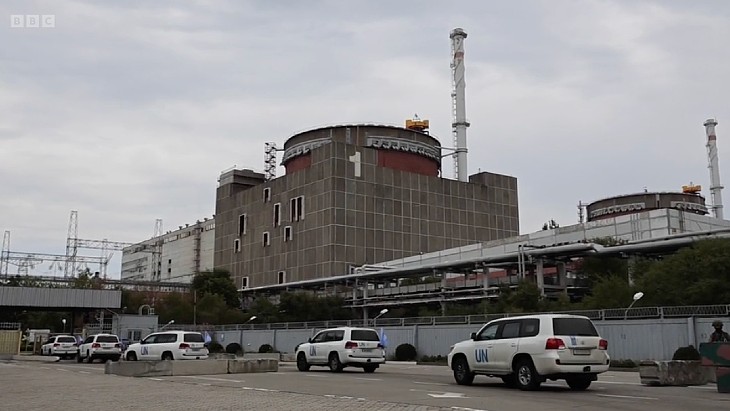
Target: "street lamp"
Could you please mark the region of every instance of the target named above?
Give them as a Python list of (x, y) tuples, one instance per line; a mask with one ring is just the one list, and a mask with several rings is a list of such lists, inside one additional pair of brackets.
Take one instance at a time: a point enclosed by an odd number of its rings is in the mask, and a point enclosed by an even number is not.
[(66, 320), (64, 317), (61, 321), (62, 321), (63, 325), (63, 332), (65, 335)]
[(632, 303), (631, 303), (627, 309), (626, 309), (624, 318), (626, 319), (627, 317), (628, 312), (637, 301), (641, 299), (644, 295), (644, 293), (642, 292), (638, 292), (634, 294)]
[(256, 319), (258, 317), (254, 315), (244, 322), (244, 324), (245, 324)]
[(375, 321), (380, 317), (385, 314), (389, 311), (386, 307), (379, 312), (379, 313), (373, 320), (373, 324), (375, 324)]
[(171, 320), (166, 324), (160, 328), (160, 331), (164, 329), (168, 326), (174, 323), (175, 322), (174, 318), (173, 320)]

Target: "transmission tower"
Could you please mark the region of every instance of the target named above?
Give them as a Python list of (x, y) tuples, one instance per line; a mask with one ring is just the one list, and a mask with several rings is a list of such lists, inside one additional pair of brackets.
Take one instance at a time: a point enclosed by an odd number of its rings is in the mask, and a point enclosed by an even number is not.
[(277, 158), (277, 150), (276, 143), (272, 142), (265, 142), (265, 165), (264, 172), (266, 180), (272, 180), (276, 178)]
[(163, 226), (162, 219), (156, 219), (154, 233), (153, 237), (154, 243), (154, 249), (152, 255), (152, 280), (161, 281), (161, 257)]
[(72, 210), (70, 215), (66, 248), (66, 262), (65, 266), (64, 277), (74, 276), (76, 273), (76, 256), (78, 251), (76, 242), (78, 235), (78, 213), (76, 210)]
[(8, 274), (8, 266), (10, 247), (10, 231), (6, 230), (4, 233), (2, 248), (0, 255), (0, 275), (1, 275), (7, 278)]

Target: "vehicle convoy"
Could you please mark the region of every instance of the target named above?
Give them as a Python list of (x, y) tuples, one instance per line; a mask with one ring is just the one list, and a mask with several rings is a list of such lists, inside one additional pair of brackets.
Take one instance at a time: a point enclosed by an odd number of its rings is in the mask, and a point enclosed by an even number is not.
[(58, 335), (56, 336), (52, 336), (41, 346), (41, 355), (56, 356), (63, 358), (71, 358), (75, 357), (77, 353), (76, 338), (69, 335)]
[(608, 342), (600, 337), (594, 325), (589, 318), (582, 316), (558, 314), (543, 314), (504, 318), (492, 321), (486, 324), (468, 340), (460, 342), (451, 347), (448, 357), (448, 365), (452, 370), (456, 382), (461, 385), (471, 385), (476, 375), (501, 377), (505, 384), (525, 390), (537, 390), (543, 381), (564, 379), (572, 390), (585, 390), (597, 379), (597, 375), (608, 370), (610, 361), (607, 351)]
[(322, 330), (305, 343), (299, 344), (296, 348), (297, 367), (299, 371), (308, 371), (312, 365), (323, 366), (328, 366), (332, 372), (340, 372), (346, 367), (356, 367), (361, 368), (367, 373), (373, 373), (381, 364), (385, 364), (385, 351), (376, 330), (367, 328), (340, 327)]
[(150, 334), (138, 343), (131, 344), (127, 347), (124, 358), (129, 361), (144, 360), (172, 360), (207, 359), (210, 351), (205, 346), (205, 340), (201, 333), (197, 332), (181, 331), (167, 331)]
[(118, 361), (121, 356), (121, 346), (118, 337), (112, 334), (98, 334), (89, 336), (82, 342), (78, 346), (76, 357), (78, 362), (82, 362), (85, 358), (88, 363), (92, 363), (97, 358), (102, 360), (109, 359), (113, 361)]

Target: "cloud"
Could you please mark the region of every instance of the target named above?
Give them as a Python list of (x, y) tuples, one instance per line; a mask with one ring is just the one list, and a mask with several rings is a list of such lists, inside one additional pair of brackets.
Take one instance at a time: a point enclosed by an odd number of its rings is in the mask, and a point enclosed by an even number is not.
[[(676, 190), (691, 181), (709, 187), (702, 121), (717, 116), (721, 169), (730, 150), (723, 128), (730, 117), (725, 100), (730, 93), (730, 62), (723, 43), (730, 37), (730, 7), (722, 1), (552, 1), (497, 2), (463, 1), (456, 6), (442, 1), (264, 2), (216, 1), (212, 2), (5, 2), (0, 14), (56, 14), (55, 29), (16, 29), (0, 26), (0, 109), (4, 114), (0, 130), (0, 179), (3, 183), (0, 228), (13, 231), (12, 250), (64, 254), (70, 210), (79, 211), (79, 237), (134, 242), (149, 238), (159, 217), (170, 228), (212, 215), (218, 175), (233, 165), (262, 170), (264, 142), (282, 143), (293, 133), (317, 125), (359, 121), (400, 124), (415, 113), (432, 121), (432, 134), (451, 147), (450, 30), (458, 26), (467, 30), (466, 63), (469, 169), (504, 173), (518, 177), (522, 232), (536, 231), (551, 217), (564, 226), (576, 222), (576, 202), (642, 190)], [(443, 175), (453, 176), (450, 158), (443, 161)], [(120, 271), (118, 258), (110, 266), (111, 274)]]

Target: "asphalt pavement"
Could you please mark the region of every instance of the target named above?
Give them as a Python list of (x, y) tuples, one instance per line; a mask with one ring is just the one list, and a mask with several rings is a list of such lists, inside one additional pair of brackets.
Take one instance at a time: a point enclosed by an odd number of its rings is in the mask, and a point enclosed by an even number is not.
[(370, 375), (358, 369), (346, 369), (341, 373), (331, 373), (325, 368), (313, 367), (309, 372), (299, 372), (293, 364), (284, 362), (276, 373), (134, 378), (103, 374), (103, 364), (78, 364), (72, 361), (49, 363), (18, 361), (0, 362), (1, 409), (45, 409), (49, 407), (71, 409), (122, 409), (175, 410), (204, 409), (293, 410), (306, 409), (329, 410), (476, 410), (501, 411), (538, 408), (542, 411), (574, 409), (587, 410), (653, 410), (730, 409), (730, 395), (717, 393), (715, 385), (692, 387), (648, 387), (640, 384), (637, 372), (607, 372), (585, 392), (573, 392), (562, 381), (548, 382), (538, 392), (525, 392), (505, 387), (499, 379), (478, 376), (473, 386), (456, 386), (447, 367), (409, 364), (387, 364)]

